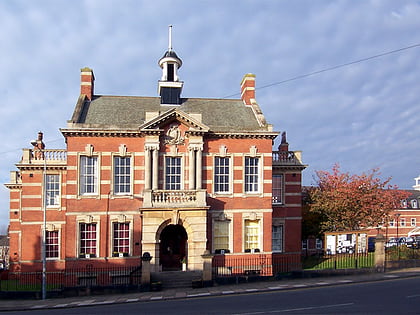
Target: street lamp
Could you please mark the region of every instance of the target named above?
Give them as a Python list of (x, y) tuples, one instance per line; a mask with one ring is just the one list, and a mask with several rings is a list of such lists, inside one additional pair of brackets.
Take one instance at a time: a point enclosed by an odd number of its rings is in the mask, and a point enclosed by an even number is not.
[(42, 236), (41, 246), (42, 268), (42, 299), (45, 300), (46, 298), (46, 160), (44, 148), (42, 141), (42, 134), (40, 131), (38, 134), (38, 140), (31, 140), (31, 144), (39, 150), (39, 158), (43, 158), (43, 170), (42, 191), (41, 195), (42, 201), (43, 221)]
[(399, 230), (399, 218), (401, 214), (399, 213), (397, 213), (396, 216), (396, 225), (397, 223), (396, 229), (397, 227), (396, 232), (396, 236), (397, 234), (396, 239), (397, 243), (398, 261), (400, 258), (400, 246), (398, 228)]

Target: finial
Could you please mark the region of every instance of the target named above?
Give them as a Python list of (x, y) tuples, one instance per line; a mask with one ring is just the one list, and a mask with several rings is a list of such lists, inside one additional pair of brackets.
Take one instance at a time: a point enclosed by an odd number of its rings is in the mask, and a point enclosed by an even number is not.
[(172, 51), (172, 25), (169, 25), (169, 40), (168, 51)]

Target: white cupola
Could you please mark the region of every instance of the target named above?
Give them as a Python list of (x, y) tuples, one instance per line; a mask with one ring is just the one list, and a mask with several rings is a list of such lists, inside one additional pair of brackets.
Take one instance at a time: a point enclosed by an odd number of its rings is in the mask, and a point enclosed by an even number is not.
[(162, 75), (161, 79), (158, 84), (158, 93), (161, 98), (161, 104), (165, 104), (172, 105), (177, 104), (177, 105), (181, 104), (180, 97), (183, 85), (183, 82), (179, 80), (178, 74), (178, 70), (182, 65), (182, 61), (175, 52), (172, 47), (172, 24), (169, 27), (169, 42), (168, 49), (158, 63), (162, 70)]

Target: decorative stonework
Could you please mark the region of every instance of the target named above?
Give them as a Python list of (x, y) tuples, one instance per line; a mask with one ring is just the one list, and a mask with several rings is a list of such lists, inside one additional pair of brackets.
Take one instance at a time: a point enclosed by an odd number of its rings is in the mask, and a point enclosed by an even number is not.
[(168, 129), (165, 136), (164, 143), (170, 145), (177, 145), (184, 144), (184, 138), (181, 133), (181, 131), (179, 128), (179, 126), (174, 124)]
[(122, 157), (126, 157), (127, 155), (127, 148), (125, 144), (121, 144), (119, 147), (119, 155)]
[(256, 146), (251, 146), (250, 149), (250, 154), (253, 158), (254, 157), (257, 155), (257, 151), (258, 151)]
[(94, 149), (92, 144), (87, 144), (85, 148), (85, 154), (89, 157), (91, 157), (93, 154)]

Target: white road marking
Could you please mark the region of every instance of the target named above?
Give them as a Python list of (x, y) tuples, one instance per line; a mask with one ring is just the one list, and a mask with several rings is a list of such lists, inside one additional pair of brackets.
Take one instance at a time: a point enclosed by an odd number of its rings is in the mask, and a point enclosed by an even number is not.
[(211, 294), (208, 292), (204, 293), (192, 294), (187, 295), (187, 297), (197, 297), (204, 296), (208, 296)]
[(130, 298), (132, 299), (127, 299), (126, 302), (134, 302), (139, 301), (139, 298)]
[(278, 313), (293, 312), (300, 311), (313, 310), (330, 308), (341, 307), (350, 306), (355, 304), (353, 303), (341, 303), (343, 304), (339, 304), (325, 305), (308, 307), (296, 308), (279, 310), (267, 311), (256, 312), (244, 313), (237, 313), (234, 315), (256, 315), (261, 314)]
[(161, 296), (157, 296), (155, 297), (151, 297), (150, 300), (160, 300), (164, 298)]
[(44, 308), (48, 306), (46, 305), (34, 305), (36, 306), (32, 306), (31, 309), (35, 309)]

